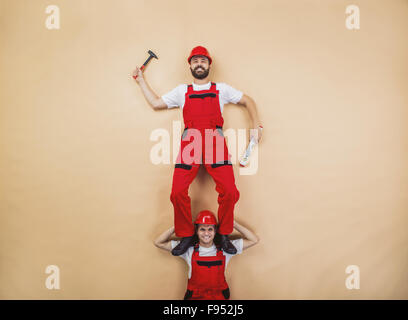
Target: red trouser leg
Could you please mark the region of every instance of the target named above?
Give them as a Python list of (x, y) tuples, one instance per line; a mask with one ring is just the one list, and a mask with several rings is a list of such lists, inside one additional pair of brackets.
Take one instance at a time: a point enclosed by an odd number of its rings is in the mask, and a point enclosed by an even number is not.
[(177, 237), (186, 237), (194, 235), (194, 229), (192, 221), (191, 206), (191, 200), (188, 194), (189, 187), (192, 182), (196, 176), (198, 172), (200, 165), (194, 165), (189, 169), (179, 168), (175, 168), (174, 172), (173, 177), (172, 189), (170, 199), (173, 204), (174, 208), (174, 219), (175, 233)]
[(227, 165), (219, 166), (214, 168), (209, 165), (205, 165), (207, 172), (211, 175), (214, 180), (216, 184), (216, 190), (219, 194), (218, 199), (219, 208), (218, 209), (218, 220), (219, 226), (218, 233), (225, 235), (232, 233), (233, 229), (233, 225), (234, 217), (233, 213), (235, 204), (238, 201), (240, 194), (236, 187), (232, 165)]

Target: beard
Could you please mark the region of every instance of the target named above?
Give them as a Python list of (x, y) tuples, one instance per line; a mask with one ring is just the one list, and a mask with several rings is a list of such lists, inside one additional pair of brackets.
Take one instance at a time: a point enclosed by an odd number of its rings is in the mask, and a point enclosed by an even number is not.
[[(210, 69), (210, 66), (206, 71), (204, 68), (200, 67), (198, 67), (195, 69), (194, 70), (190, 68), (191, 72), (194, 78), (199, 79), (203, 79), (207, 77), (209, 73)], [(197, 70), (200, 70), (198, 73)]]

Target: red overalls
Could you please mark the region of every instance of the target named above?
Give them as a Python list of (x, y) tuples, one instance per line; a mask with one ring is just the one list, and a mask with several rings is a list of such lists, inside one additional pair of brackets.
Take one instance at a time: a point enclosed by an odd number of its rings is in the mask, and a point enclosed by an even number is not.
[(227, 235), (233, 232), (233, 212), (235, 204), (239, 198), (239, 192), (236, 187), (232, 166), (225, 139), (222, 130), (223, 122), (219, 102), (219, 92), (216, 88), (216, 84), (212, 82), (209, 90), (194, 91), (193, 86), (189, 85), (185, 97), (185, 104), (183, 110), (185, 129), (182, 135), (180, 149), (177, 159), (173, 176), (172, 190), (170, 198), (174, 208), (174, 221), (176, 237), (188, 237), (194, 234), (191, 211), (191, 200), (188, 194), (189, 187), (198, 172), (200, 165), (204, 164), (207, 171), (215, 181), (218, 194), (218, 218), (219, 226), (218, 233)]
[(191, 263), (191, 277), (188, 281), (187, 290), (184, 299), (187, 300), (225, 300), (229, 299), (230, 294), (228, 285), (225, 278), (225, 264), (226, 258), (220, 248), (217, 248), (217, 256), (203, 257), (199, 256), (199, 249), (198, 244), (194, 248)]

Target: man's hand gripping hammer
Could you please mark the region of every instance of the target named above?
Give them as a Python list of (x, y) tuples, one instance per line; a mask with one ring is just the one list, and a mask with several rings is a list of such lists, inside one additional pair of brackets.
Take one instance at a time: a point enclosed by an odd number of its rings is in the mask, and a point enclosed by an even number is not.
[[(143, 71), (151, 59), (154, 58), (158, 59), (157, 55), (153, 52), (150, 50), (147, 52), (149, 53), (149, 57), (148, 58), (140, 68), (141, 71), (143, 72)], [(135, 80), (137, 77), (137, 75), (132, 75), (132, 76)]]

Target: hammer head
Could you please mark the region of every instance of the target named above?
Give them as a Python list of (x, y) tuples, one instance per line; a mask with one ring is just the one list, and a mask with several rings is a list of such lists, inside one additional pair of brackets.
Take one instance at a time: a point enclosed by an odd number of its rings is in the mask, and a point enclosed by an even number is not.
[(157, 55), (153, 52), (150, 50), (148, 52), (150, 56), (155, 58), (158, 59)]

